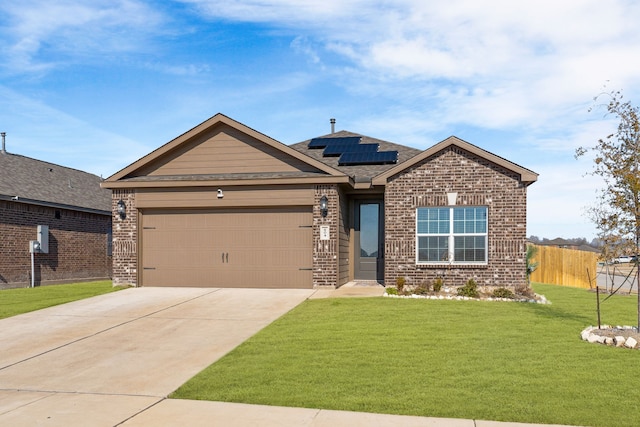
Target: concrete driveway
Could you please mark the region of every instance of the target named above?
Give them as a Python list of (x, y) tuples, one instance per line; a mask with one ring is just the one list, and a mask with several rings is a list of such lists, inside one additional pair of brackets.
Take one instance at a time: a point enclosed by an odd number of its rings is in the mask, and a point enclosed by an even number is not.
[(192, 288), (134, 288), (0, 320), (0, 425), (24, 426), (68, 426), (77, 425), (110, 426), (118, 425), (156, 404), (194, 375), (313, 294), (314, 290), (208, 289)]
[(371, 426), (384, 427), (535, 427), (531, 424), (507, 423), (488, 421), (419, 417), (339, 411), (168, 399), (164, 398), (194, 375), (307, 298), (378, 296), (383, 292), (377, 289), (350, 289), (346, 287), (338, 291), (174, 288), (135, 288), (0, 320), (0, 426), (97, 426), (145, 427), (150, 426), (182, 426), (367, 427)]

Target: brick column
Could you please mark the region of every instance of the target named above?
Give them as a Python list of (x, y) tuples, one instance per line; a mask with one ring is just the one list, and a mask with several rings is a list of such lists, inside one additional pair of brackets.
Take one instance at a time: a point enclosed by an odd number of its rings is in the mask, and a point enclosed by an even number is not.
[[(137, 286), (137, 222), (138, 212), (135, 205), (135, 192), (131, 190), (114, 189), (112, 193), (113, 246), (113, 285), (130, 285)], [(126, 208), (126, 216), (123, 220), (117, 213), (117, 204), (119, 200), (124, 201)]]
[[(317, 185), (315, 189), (315, 199), (313, 209), (313, 287), (328, 286), (336, 287), (338, 283), (338, 242), (339, 196), (337, 185)], [(323, 195), (327, 197), (328, 201), (328, 212), (326, 217), (322, 217), (320, 209), (320, 200)], [(329, 226), (330, 234), (329, 240), (320, 240), (321, 226)]]

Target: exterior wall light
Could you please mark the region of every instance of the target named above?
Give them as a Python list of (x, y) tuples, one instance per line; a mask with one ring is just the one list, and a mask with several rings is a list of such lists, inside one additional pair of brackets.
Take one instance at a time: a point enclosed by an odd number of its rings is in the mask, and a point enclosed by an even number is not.
[(224, 196), (223, 190), (219, 188), (217, 191), (217, 197), (218, 199), (222, 199)]
[(117, 203), (117, 212), (119, 216), (121, 219), (125, 219), (126, 217), (126, 206), (124, 201), (123, 200), (119, 200)]
[(327, 199), (326, 195), (323, 195), (320, 200), (320, 204), (319, 204), (322, 217), (326, 217), (328, 213), (328, 197)]

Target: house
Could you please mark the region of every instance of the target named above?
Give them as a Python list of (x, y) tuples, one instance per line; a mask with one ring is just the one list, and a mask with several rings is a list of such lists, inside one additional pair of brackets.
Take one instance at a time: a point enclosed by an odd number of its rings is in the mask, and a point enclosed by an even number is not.
[[(85, 172), (6, 152), (3, 134), (3, 146), (0, 157), (0, 288), (5, 288), (96, 279), (108, 279), (111, 275), (111, 191), (100, 188), (101, 178)], [(30, 241), (39, 241), (38, 230), (44, 230), (44, 238), (48, 240), (48, 247), (33, 254), (33, 269), (31, 263)]]
[(526, 190), (538, 178), (536, 173), (453, 136), (423, 151), (349, 132), (333, 132), (327, 135), (287, 146), (219, 113), (106, 179), (102, 186), (113, 190), (113, 206), (121, 205), (121, 216), (115, 217), (113, 233), (114, 283), (142, 286), (186, 286), (290, 288), (337, 287), (355, 279), (393, 284), (400, 275), (413, 284), (441, 277), (450, 283), (464, 284), (470, 278), (483, 285), (514, 286), (526, 283), (525, 255), (526, 237)]

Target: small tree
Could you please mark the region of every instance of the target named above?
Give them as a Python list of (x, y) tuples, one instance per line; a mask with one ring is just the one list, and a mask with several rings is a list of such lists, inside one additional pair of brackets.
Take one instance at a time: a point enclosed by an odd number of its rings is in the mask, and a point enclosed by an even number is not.
[[(576, 150), (576, 158), (590, 152), (595, 153), (594, 166), (591, 174), (602, 177), (605, 185), (598, 197), (599, 205), (591, 210), (591, 215), (605, 243), (603, 254), (615, 252), (611, 242), (625, 242), (637, 255), (640, 244), (640, 110), (628, 101), (624, 102), (621, 90), (612, 92), (595, 97), (595, 101), (604, 95), (609, 97), (607, 113), (614, 116), (619, 120), (617, 131), (599, 140), (594, 147), (581, 147)], [(640, 290), (638, 296), (638, 327), (640, 331)], [(640, 268), (636, 283), (640, 286)]]

